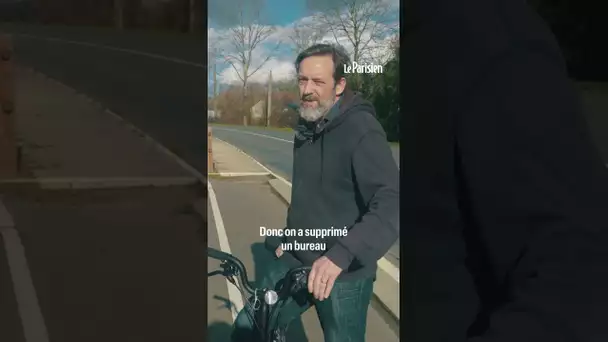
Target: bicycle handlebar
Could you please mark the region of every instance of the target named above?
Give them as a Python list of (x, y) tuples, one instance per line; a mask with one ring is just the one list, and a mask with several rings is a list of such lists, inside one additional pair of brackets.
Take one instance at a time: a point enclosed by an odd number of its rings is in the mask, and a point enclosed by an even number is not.
[(254, 314), (249, 313), (251, 319), (255, 322), (259, 336), (260, 341), (284, 341), (284, 332), (272, 328), (268, 329), (275, 311), (283, 308), (279, 305), (274, 305), (278, 302), (286, 299), (306, 288), (308, 277), (311, 267), (307, 266), (302, 266), (291, 268), (283, 278), (278, 294), (274, 289), (254, 289), (248, 278), (246, 270), (242, 262), (236, 257), (208, 246), (207, 251), (208, 256), (222, 262), (221, 266), (224, 271), (217, 271), (207, 274), (210, 276), (217, 274), (222, 274), (234, 284), (233, 276), (238, 276), (243, 288), (251, 295), (256, 295), (261, 294), (263, 298), (261, 305), (257, 308), (253, 308)]
[(227, 262), (236, 269), (226, 270), (226, 266), (223, 266), (227, 272), (232, 272), (233, 274), (238, 276), (241, 282), (244, 289), (251, 295), (255, 293), (255, 289), (252, 287), (250, 282), (248, 278), (246, 270), (242, 262), (237, 258), (232, 255), (218, 250), (210, 247), (208, 247), (207, 250), (208, 257), (210, 257), (223, 262)]
[[(228, 253), (223, 252), (208, 246), (207, 251), (208, 257), (228, 263), (230, 265), (223, 265), (224, 271), (224, 275), (234, 275), (238, 276), (245, 290), (251, 295), (255, 294), (256, 291), (251, 284), (248, 278), (246, 269), (241, 261), (236, 257)], [(290, 295), (306, 286), (307, 284), (308, 275), (311, 269), (311, 266), (301, 266), (290, 269), (284, 277), (286, 281), (278, 294), (280, 299)]]
[(283, 279), (286, 280), (278, 295), (279, 298), (285, 298), (290, 296), (294, 294), (302, 289), (307, 287), (308, 280), (308, 276), (310, 272), (311, 268), (310, 266), (302, 266), (290, 269)]

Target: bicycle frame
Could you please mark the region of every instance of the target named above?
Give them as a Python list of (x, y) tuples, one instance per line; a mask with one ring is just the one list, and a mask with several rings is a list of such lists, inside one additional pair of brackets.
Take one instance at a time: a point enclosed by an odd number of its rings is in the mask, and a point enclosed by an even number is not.
[[(242, 262), (236, 257), (230, 254), (208, 247), (207, 252), (209, 257), (221, 261), (222, 270), (219, 270), (208, 273), (208, 277), (215, 275), (222, 275), (226, 278), (243, 293), (234, 279), (235, 276), (239, 278), (241, 285), (244, 289), (251, 297), (247, 299), (245, 309), (253, 323), (254, 331), (254, 335), (258, 335), (259, 342), (285, 342), (284, 331), (278, 331), (271, 320), (276, 317), (276, 310), (280, 310), (280, 303), (306, 287), (306, 283), (310, 267), (304, 266), (291, 269), (283, 279), (283, 283), (278, 293), (273, 289), (261, 289), (253, 287), (248, 278), (246, 270)], [(253, 305), (248, 301), (253, 296)]]

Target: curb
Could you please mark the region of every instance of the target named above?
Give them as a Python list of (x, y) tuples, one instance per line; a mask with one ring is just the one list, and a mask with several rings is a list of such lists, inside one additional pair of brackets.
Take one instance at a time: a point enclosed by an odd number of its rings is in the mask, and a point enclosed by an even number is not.
[(146, 178), (120, 178), (115, 178), (20, 178), (0, 180), (0, 185), (36, 185), (43, 189), (48, 190), (73, 189), (117, 189), (137, 187), (157, 187), (180, 186), (194, 185), (199, 183), (198, 179), (191, 177)]
[(268, 180), (268, 184), (270, 185), (272, 192), (276, 194), (287, 206), (289, 206), (291, 202), (291, 189), (285, 189), (287, 188), (286, 184), (279, 180), (275, 178), (276, 179), (272, 179)]
[(226, 177), (226, 178), (241, 177), (266, 177), (271, 176), (271, 174), (267, 172), (208, 172), (207, 175), (209, 177), (217, 177), (221, 178)]
[(93, 105), (98, 107), (106, 113), (112, 116), (123, 124), (128, 129), (132, 130), (162, 153), (164, 154), (179, 165), (201, 183), (207, 186), (207, 180), (205, 176), (163, 145), (121, 116), (117, 114), (103, 104), (91, 97), (73, 88), (30, 67), (24, 65), (18, 64), (18, 67), (25, 71), (30, 72), (69, 90)]
[(231, 181), (244, 182), (251, 182), (261, 184), (265, 184), (273, 177), (269, 174), (261, 174), (243, 175), (228, 173), (216, 173), (212, 174), (208, 174), (208, 179), (211, 180)]
[(188, 172), (199, 181), (204, 184), (208, 183), (207, 182), (206, 177), (193, 167), (163, 145), (128, 121), (108, 108), (104, 111), (114, 117), (122, 123), (128, 128), (134, 131), (144, 139), (156, 147), (159, 151), (163, 153), (178, 164), (184, 169)]
[[(374, 286), (374, 295), (385, 309), (398, 321), (400, 317), (399, 286), (400, 288), (399, 277), (399, 269), (393, 265), (383, 257), (378, 263), (378, 268), (376, 280)], [(279, 196), (288, 206), (291, 201), (291, 183), (278, 175), (272, 171), (255, 159), (237, 147), (221, 139), (214, 138), (230, 146), (257, 164), (266, 171), (274, 178), (267, 181), (273, 192)]]
[(291, 183), (284, 178), (280, 176), (262, 164), (254, 158), (237, 147), (232, 144), (229, 143), (224, 140), (223, 140), (216, 137), (212, 138), (215, 139), (231, 147), (256, 164), (266, 172), (272, 176), (272, 177), (281, 181), (289, 185), (290, 189), (291, 187)]

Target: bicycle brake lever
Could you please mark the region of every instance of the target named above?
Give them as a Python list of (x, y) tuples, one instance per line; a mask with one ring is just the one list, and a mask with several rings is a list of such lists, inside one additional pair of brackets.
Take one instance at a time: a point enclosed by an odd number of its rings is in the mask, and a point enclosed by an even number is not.
[(237, 274), (237, 271), (233, 264), (225, 260), (220, 264), (220, 265), (224, 271), (224, 275), (228, 276), (229, 275), (233, 276)]
[(238, 273), (238, 269), (230, 262), (226, 260), (223, 260), (220, 265), (221, 268), (222, 266), (223, 271), (222, 273), (225, 278), (231, 283), (236, 286), (237, 286), (236, 280), (234, 278)]
[(224, 271), (222, 270), (214, 270), (216, 271), (208, 272), (208, 277), (214, 276), (217, 275), (224, 275)]

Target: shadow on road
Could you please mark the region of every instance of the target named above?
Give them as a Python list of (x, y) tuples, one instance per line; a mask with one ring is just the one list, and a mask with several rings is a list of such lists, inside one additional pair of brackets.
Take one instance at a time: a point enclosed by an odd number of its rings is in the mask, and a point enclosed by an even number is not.
[[(258, 286), (263, 276), (267, 271), (266, 266), (272, 264), (274, 260), (274, 257), (271, 252), (266, 249), (264, 243), (254, 243), (251, 248), (253, 257), (253, 261), (255, 269), (255, 277), (254, 284)], [(301, 318), (296, 318), (289, 325), (286, 338), (288, 341), (299, 342), (308, 342), (308, 341)]]
[(222, 310), (229, 310), (231, 313), (234, 307), (234, 303), (231, 302), (230, 299), (220, 296), (216, 295), (215, 294), (213, 298), (217, 300), (219, 303), (220, 305), (215, 309)]

